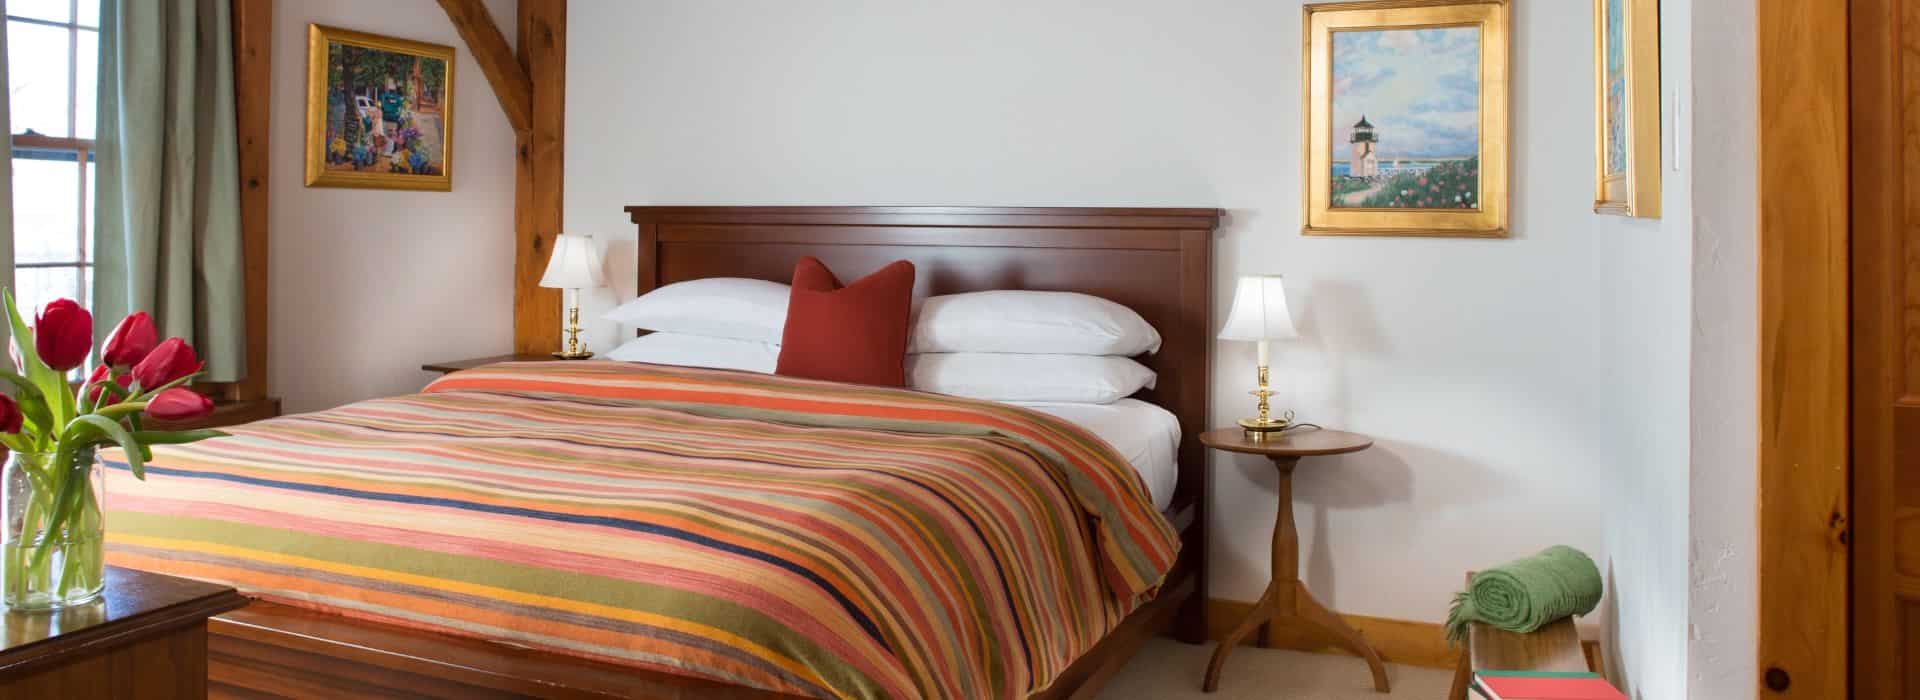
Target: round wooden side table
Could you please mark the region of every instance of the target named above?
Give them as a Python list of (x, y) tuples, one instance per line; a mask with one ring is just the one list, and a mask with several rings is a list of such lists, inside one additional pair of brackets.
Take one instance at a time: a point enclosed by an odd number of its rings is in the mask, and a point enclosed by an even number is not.
[(1298, 625), (1317, 630), (1366, 661), (1372, 675), (1376, 692), (1391, 692), (1383, 661), (1357, 631), (1315, 599), (1299, 578), (1298, 537), (1293, 509), (1292, 474), (1302, 457), (1345, 454), (1370, 448), (1372, 440), (1362, 435), (1342, 431), (1306, 428), (1268, 434), (1261, 440), (1250, 439), (1241, 427), (1212, 430), (1201, 435), (1200, 440), (1206, 447), (1217, 450), (1259, 455), (1269, 458), (1280, 474), (1277, 489), (1278, 511), (1272, 537), (1271, 580), (1256, 605), (1215, 650), (1208, 665), (1203, 687), (1207, 693), (1215, 690), (1226, 659), (1239, 643), (1256, 628), (1263, 628), (1262, 644), (1271, 644), (1272, 626)]

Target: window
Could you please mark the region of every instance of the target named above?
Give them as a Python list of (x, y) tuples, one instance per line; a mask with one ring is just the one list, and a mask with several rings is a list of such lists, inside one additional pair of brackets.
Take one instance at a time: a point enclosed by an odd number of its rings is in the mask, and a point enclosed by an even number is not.
[(68, 297), (90, 307), (94, 182), (93, 163), (99, 34), (99, 0), (7, 0), (6, 7), (14, 204), (14, 291), (24, 315), (58, 297)]

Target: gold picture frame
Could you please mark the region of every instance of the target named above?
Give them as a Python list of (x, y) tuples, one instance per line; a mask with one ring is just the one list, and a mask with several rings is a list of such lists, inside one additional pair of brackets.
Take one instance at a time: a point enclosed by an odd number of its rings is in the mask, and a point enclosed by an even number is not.
[(1594, 212), (1601, 214), (1658, 219), (1661, 205), (1661, 140), (1659, 0), (1593, 0), (1596, 107), (1595, 163), (1596, 175)]
[(317, 24), (309, 24), (308, 79), (305, 150), (306, 186), (451, 191), (455, 50), (450, 46), (395, 38)]
[(1304, 157), (1304, 235), (1505, 237), (1509, 220), (1509, 152), (1510, 10), (1508, 0), (1383, 0), (1304, 5), (1303, 27)]

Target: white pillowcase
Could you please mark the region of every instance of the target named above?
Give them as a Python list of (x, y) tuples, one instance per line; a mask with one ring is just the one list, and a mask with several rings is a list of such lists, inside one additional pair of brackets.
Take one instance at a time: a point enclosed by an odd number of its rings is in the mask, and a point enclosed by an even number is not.
[(607, 359), (668, 365), (742, 370), (761, 373), (774, 373), (780, 346), (753, 341), (663, 332), (655, 332), (626, 342), (606, 355)]
[(1157, 377), (1152, 370), (1127, 357), (1084, 355), (985, 353), (932, 353), (908, 355), (906, 365), (908, 386), (914, 389), (964, 397), (1000, 401), (1086, 403), (1106, 404), (1125, 398), (1144, 388), (1153, 388)]
[(1105, 299), (1080, 293), (1015, 290), (998, 290), (930, 297), (919, 307), (909, 353), (953, 353), (957, 352), (1134, 356), (1158, 351), (1162, 340), (1158, 332), (1132, 309)]
[(776, 344), (781, 342), (790, 293), (789, 285), (763, 280), (740, 278), (705, 278), (665, 285), (623, 304), (604, 315), (605, 320), (652, 331), (745, 340)]

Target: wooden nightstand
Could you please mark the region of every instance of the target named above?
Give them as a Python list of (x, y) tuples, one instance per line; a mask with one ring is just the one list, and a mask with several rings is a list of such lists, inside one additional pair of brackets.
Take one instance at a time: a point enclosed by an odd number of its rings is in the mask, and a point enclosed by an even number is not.
[(229, 587), (108, 566), (104, 598), (92, 604), (46, 613), (5, 612), (0, 618), (0, 697), (82, 700), (137, 697), (160, 700), (207, 697), (207, 619), (214, 615), (241, 607), (248, 601)]
[(1302, 457), (1344, 454), (1367, 449), (1373, 444), (1369, 437), (1341, 431), (1307, 428), (1269, 434), (1264, 440), (1250, 440), (1243, 429), (1236, 427), (1203, 432), (1199, 440), (1210, 449), (1266, 456), (1280, 473), (1277, 490), (1278, 510), (1272, 538), (1271, 580), (1257, 604), (1220, 644), (1208, 664), (1203, 689), (1208, 692), (1215, 691), (1225, 661), (1234, 648), (1256, 628), (1262, 629), (1262, 644), (1270, 644), (1272, 625), (1303, 625), (1318, 630), (1366, 661), (1378, 692), (1391, 692), (1382, 660), (1358, 632), (1313, 597), (1299, 577), (1298, 538), (1293, 510), (1292, 475)]
[(499, 355), (442, 362), (427, 363), (421, 366), (422, 371), (437, 372), (444, 374), (501, 362), (554, 361), (558, 359), (549, 354), (506, 354)]

